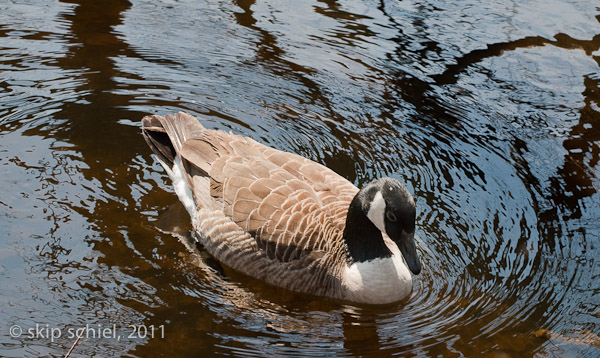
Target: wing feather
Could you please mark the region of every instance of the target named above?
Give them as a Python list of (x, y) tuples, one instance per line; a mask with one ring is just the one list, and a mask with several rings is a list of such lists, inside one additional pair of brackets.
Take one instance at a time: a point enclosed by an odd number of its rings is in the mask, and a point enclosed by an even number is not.
[[(351, 200), (358, 189), (345, 179), (324, 166), (297, 155), (267, 147), (251, 139), (220, 131), (208, 130), (187, 120), (185, 130), (177, 132), (171, 140), (180, 144), (179, 154), (209, 180), (208, 186), (205, 180), (191, 180), (192, 184), (202, 183), (214, 202), (213, 208), (221, 207), (224, 213), (236, 224), (254, 237), (258, 249), (263, 250), (269, 258), (283, 262), (309, 257), (316, 259), (331, 260), (331, 256), (315, 251), (327, 251), (338, 252), (343, 245), (341, 236), (345, 222), (345, 214)], [(179, 125), (173, 119), (161, 121), (168, 134)], [(207, 228), (206, 232), (223, 232), (220, 230)], [(221, 238), (230, 237), (222, 233)], [(225, 250), (220, 243), (219, 250)]]

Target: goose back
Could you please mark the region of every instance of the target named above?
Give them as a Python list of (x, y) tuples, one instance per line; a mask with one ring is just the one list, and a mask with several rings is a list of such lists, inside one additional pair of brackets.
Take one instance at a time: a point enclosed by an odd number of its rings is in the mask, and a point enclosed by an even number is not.
[[(161, 160), (174, 167), (178, 164), (190, 189), (196, 206), (192, 218), (198, 241), (216, 258), (230, 267), (277, 286), (314, 295), (342, 298), (341, 277), (345, 264), (345, 250), (343, 234), (348, 208), (358, 189), (351, 183), (328, 168), (298, 155), (273, 149), (248, 138), (217, 130), (204, 129), (196, 118), (183, 113), (171, 115), (144, 117), (144, 136)], [(168, 158), (173, 156), (180, 157), (180, 161)], [(160, 140), (165, 134), (170, 141)]]

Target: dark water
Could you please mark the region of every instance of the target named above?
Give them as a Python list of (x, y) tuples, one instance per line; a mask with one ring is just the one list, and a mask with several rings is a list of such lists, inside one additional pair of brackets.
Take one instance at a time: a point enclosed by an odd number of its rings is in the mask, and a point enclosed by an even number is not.
[[(600, 5), (594, 1), (291, 1), (44, 1), (0, 1), (0, 356), (65, 356), (81, 327), (88, 327), (70, 356), (186, 357), (208, 352), (238, 356), (291, 356), (600, 357)], [(167, 179), (140, 135), (139, 118), (148, 113), (164, 114), (180, 110), (202, 117), (204, 126), (234, 131), (280, 149), (297, 153), (329, 166), (359, 186), (384, 174), (404, 181), (417, 198), (419, 248), (425, 270), (415, 281), (413, 294), (407, 302), (381, 307), (356, 307), (297, 295), (265, 285), (220, 267), (203, 252), (191, 250), (174, 233), (185, 234), (190, 224)]]

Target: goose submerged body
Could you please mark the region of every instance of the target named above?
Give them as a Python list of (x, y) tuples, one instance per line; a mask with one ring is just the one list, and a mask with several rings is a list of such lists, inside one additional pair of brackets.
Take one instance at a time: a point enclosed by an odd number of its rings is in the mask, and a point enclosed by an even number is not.
[(415, 203), (407, 189), (395, 179), (383, 178), (373, 181), (360, 190), (351, 183), (326, 167), (297, 155), (273, 149), (248, 138), (221, 131), (205, 129), (196, 118), (181, 112), (174, 115), (143, 117), (143, 136), (173, 181), (176, 193), (190, 214), (196, 239), (214, 258), (236, 270), (276, 286), (307, 294), (360, 303), (379, 304), (395, 302), (406, 298), (412, 291), (411, 273), (418, 274), (421, 268), (414, 241), (415, 221)]

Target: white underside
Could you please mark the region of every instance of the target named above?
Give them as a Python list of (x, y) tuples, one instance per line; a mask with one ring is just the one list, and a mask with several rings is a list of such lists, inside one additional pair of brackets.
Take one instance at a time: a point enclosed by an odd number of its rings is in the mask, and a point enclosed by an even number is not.
[(409, 296), (412, 291), (412, 280), (411, 275), (396, 244), (384, 234), (384, 241), (392, 253), (392, 257), (351, 264), (351, 266), (346, 265), (342, 282), (345, 291), (345, 295), (348, 300), (365, 303), (378, 304), (390, 303), (399, 301)]
[(191, 189), (187, 183), (184, 174), (180, 157), (176, 155), (173, 167), (169, 168), (166, 164), (161, 161), (159, 161), (166, 171), (169, 176), (172, 180), (174, 189), (178, 197), (192, 218), (194, 218), (196, 211), (196, 207)]

